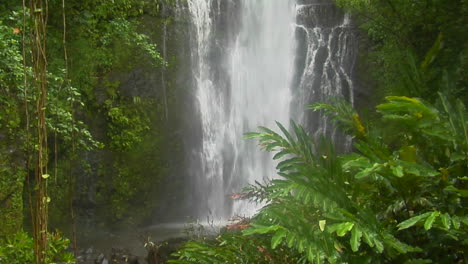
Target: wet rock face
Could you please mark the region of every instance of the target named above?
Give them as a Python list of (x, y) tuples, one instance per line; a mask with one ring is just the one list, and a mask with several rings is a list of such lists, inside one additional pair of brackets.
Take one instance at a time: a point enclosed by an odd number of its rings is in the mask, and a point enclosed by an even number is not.
[(310, 104), (318, 102), (328, 102), (332, 99), (341, 97), (354, 105), (358, 91), (358, 86), (356, 80), (356, 69), (358, 49), (358, 42), (357, 31), (350, 17), (328, 0), (297, 0), (296, 11), (296, 36), (298, 44), (296, 51), (296, 58), (295, 63), (296, 71), (292, 86), (294, 97), (292, 107), (293, 114), (310, 132), (318, 137), (322, 135), (327, 135), (331, 137), (337, 146), (342, 146), (343, 151), (350, 146), (350, 140), (340, 133), (328, 122), (327, 118), (318, 113), (304, 112), (304, 106)]
[(140, 264), (139, 258), (138, 257), (133, 255), (129, 252), (125, 250), (121, 249), (114, 249), (114, 247), (111, 251), (110, 264)]
[(154, 243), (148, 244), (146, 248), (148, 252), (146, 259), (148, 264), (160, 264), (167, 263), (167, 261), (171, 259), (171, 254), (179, 250), (186, 241), (187, 243), (187, 238), (172, 238), (157, 244)]
[(338, 26), (343, 19), (344, 15), (343, 11), (335, 7), (334, 3), (327, 1), (299, 1), (303, 4), (298, 4), (297, 9), (297, 24), (300, 25), (311, 28), (316, 27), (324, 28)]

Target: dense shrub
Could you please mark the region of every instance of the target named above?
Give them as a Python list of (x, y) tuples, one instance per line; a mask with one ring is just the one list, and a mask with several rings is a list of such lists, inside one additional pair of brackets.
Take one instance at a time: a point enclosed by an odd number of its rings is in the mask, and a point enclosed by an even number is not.
[[(29, 264), (35, 263), (34, 248), (33, 239), (26, 232), (19, 232), (0, 241), (0, 263), (11, 264)], [(68, 252), (70, 241), (58, 233), (49, 233), (49, 240), (48, 249), (46, 255), (46, 263), (51, 264), (57, 263), (68, 264), (76, 263), (72, 253)]]
[[(254, 200), (269, 202), (252, 220), (249, 227), (243, 231), (243, 236), (233, 233), (221, 236), (216, 243), (190, 242), (178, 253), (179, 259), (173, 263), (259, 263), (254, 257), (271, 251), (284, 256), (299, 256), (297, 261), (287, 263), (464, 263), (468, 220), (466, 216), (466, 176), (468, 172), (468, 115), (461, 101), (450, 102), (441, 94), (437, 108), (417, 98), (387, 96), (387, 102), (376, 107), (382, 118), (372, 124), (366, 124), (350, 106), (341, 102), (331, 104), (316, 104), (310, 107), (331, 116), (340, 127), (354, 137), (354, 150), (351, 154), (337, 155), (332, 144), (325, 139), (314, 142), (301, 126), (291, 123), (292, 133), (279, 124), (283, 136), (267, 128), (261, 128), (261, 133), (249, 133), (248, 138), (259, 138), (262, 148), (276, 153), (274, 159), (280, 160), (276, 170), (282, 178), (274, 180), (267, 184), (248, 187), (246, 195)], [(239, 249), (241, 258), (244, 262), (234, 261), (229, 256), (238, 256), (235, 249)], [(286, 263), (279, 260), (268, 263)]]

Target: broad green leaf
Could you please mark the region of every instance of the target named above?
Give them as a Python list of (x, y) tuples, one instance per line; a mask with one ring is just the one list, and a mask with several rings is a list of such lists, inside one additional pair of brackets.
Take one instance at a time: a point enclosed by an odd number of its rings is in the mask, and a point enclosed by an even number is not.
[(426, 213), (412, 217), (398, 224), (398, 225), (396, 226), (400, 228), (397, 230), (402, 230), (411, 227), (416, 224), (423, 219), (427, 218), (431, 213), (432, 212), (428, 212)]
[(276, 232), (274, 236), (272, 237), (271, 244), (271, 248), (274, 249), (281, 243), (282, 239), (286, 236), (287, 232), (285, 229), (280, 229), (280, 230)]
[(421, 249), (417, 247), (413, 247), (407, 244), (402, 242), (393, 236), (389, 234), (384, 235), (385, 239), (384, 240), (386, 244), (395, 249), (400, 253), (404, 254), (410, 252), (421, 252)]
[(391, 169), (394, 175), (398, 177), (402, 177), (404, 176), (403, 169), (401, 166), (391, 166)]
[(299, 158), (293, 158), (285, 160), (284, 160), (278, 163), (277, 167), (276, 168), (281, 171), (293, 164), (297, 163), (301, 161)]
[(426, 230), (432, 229), (431, 228), (433, 223), (436, 217), (439, 216), (440, 212), (436, 211), (432, 212), (431, 214), (426, 220), (424, 224), (425, 231)]
[(295, 142), (293, 138), (286, 128), (280, 123), (276, 121), (276, 123), (277, 125), (286, 137), (288, 140), (288, 141), (291, 145), (295, 145)]
[[(307, 256), (308, 260), (312, 263), (315, 257), (313, 251), (312, 247), (308, 247), (307, 250)], [(317, 263), (319, 263), (319, 258), (316, 259), (318, 260)]]
[(395, 164), (402, 167), (405, 172), (418, 176), (425, 177), (429, 176), (429, 177), (438, 175), (440, 173), (430, 168), (428, 168), (419, 164), (412, 162), (408, 162), (401, 160), (397, 160), (396, 159)]
[(449, 229), (451, 225), (450, 221), (450, 217), (448, 213), (443, 213), (445, 214), (441, 214), (440, 217), (442, 224), (445, 228)]
[(456, 216), (452, 216), (451, 221), (452, 219), (452, 223), (454, 227), (454, 228), (458, 230), (460, 227), (460, 221), (458, 217)]
[(332, 232), (336, 232), (337, 235), (341, 237), (343, 236), (353, 228), (354, 224), (355, 223), (349, 222), (343, 222), (345, 223), (334, 224), (329, 227), (329, 232), (334, 233)]
[(374, 247), (374, 243), (371, 236), (366, 232), (363, 232), (363, 238), (366, 244), (368, 244), (371, 248)]
[(354, 159), (348, 161), (343, 164), (343, 169), (356, 168), (361, 168), (370, 167), (371, 165), (368, 159), (364, 157), (356, 157), (358, 158)]
[(293, 246), (296, 242), (296, 238), (297, 238), (295, 234), (289, 234), (286, 239), (287, 241), (287, 245), (289, 248), (293, 247)]
[(355, 225), (351, 232), (351, 237), (350, 241), (351, 247), (353, 251), (354, 252), (358, 251), (359, 247), (361, 243), (362, 231), (356, 226)]
[(266, 226), (254, 224), (251, 225), (253, 226), (249, 228), (244, 230), (243, 233), (245, 235), (260, 234), (264, 234), (275, 231), (282, 228), (282, 227), (278, 225)]
[(382, 251), (383, 253), (384, 246), (382, 242), (376, 238), (374, 238), (373, 242), (374, 242), (377, 252), (381, 253)]
[(44, 179), (46, 179), (50, 177), (50, 175), (48, 174), (43, 174), (42, 177)]
[(355, 178), (358, 179), (370, 176), (372, 174), (380, 169), (382, 165), (378, 163), (374, 163), (374, 165), (372, 167), (368, 168), (365, 169), (355, 175)]

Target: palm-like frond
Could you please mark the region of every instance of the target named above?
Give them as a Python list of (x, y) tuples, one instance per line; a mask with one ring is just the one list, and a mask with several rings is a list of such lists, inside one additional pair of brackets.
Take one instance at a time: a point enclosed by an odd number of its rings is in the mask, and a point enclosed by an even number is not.
[[(233, 249), (226, 251), (226, 244), (237, 248), (251, 245), (242, 239), (263, 239), (261, 248), (268, 247), (271, 253), (279, 251), (284, 255), (295, 256), (295, 263), (425, 263), (432, 260), (448, 263), (462, 258), (468, 222), (464, 205), (467, 197), (466, 182), (468, 156), (467, 115), (463, 104), (459, 101), (451, 105), (445, 96), (440, 95), (440, 107), (436, 108), (417, 98), (399, 97), (387, 97), (387, 102), (376, 107), (382, 118), (382, 123), (386, 125), (385, 130), (367, 129), (358, 114), (348, 105), (340, 101), (333, 105), (317, 104), (311, 107), (325, 112), (343, 129), (354, 136), (354, 153), (337, 155), (331, 142), (324, 138), (314, 141), (301, 126), (291, 122), (289, 131), (278, 122), (279, 133), (264, 127), (259, 128), (260, 132), (246, 134), (246, 138), (257, 138), (262, 149), (275, 153), (274, 159), (279, 161), (276, 170), (281, 177), (266, 184), (257, 184), (246, 188), (247, 196), (257, 201), (268, 201), (267, 205), (255, 216), (241, 237), (236, 234), (229, 236), (235, 240), (226, 239), (215, 245), (189, 245), (180, 253), (181, 259), (191, 259), (192, 250), (203, 254), (202, 259), (210, 255), (210, 263), (264, 263), (244, 255), (245, 262), (220, 259), (220, 255), (233, 256)], [(255, 249), (246, 254), (256, 254)], [(274, 264), (273, 258), (267, 260)], [(201, 246), (210, 248), (196, 249)]]

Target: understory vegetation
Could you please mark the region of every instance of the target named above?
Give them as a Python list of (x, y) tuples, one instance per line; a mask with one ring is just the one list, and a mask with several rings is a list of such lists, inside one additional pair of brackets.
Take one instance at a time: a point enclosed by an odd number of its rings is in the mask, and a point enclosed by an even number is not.
[[(167, 112), (172, 106), (175, 95), (169, 81), (163, 94), (144, 90), (148, 86), (158, 86), (162, 83), (157, 77), (142, 85), (135, 84), (138, 79), (161, 75), (162, 70), (169, 72), (176, 68), (176, 63), (168, 64), (155, 43), (164, 37), (161, 28), (144, 25), (148, 16), (157, 23), (170, 25), (171, 21), (161, 10), (175, 2), (170, 0), (151, 1), (135, 0), (100, 1), (69, 1), (47, 0), (15, 1), (5, 0), (0, 5), (0, 263), (71, 263), (75, 261), (68, 248), (76, 248), (76, 231), (83, 219), (93, 219), (91, 224), (104, 228), (115, 228), (120, 225), (129, 228), (150, 222), (157, 207), (155, 189), (168, 173), (168, 151), (177, 156), (178, 137), (169, 134), (171, 126)], [(53, 233), (48, 230), (59, 228), (63, 233)]]
[(260, 132), (246, 134), (246, 138), (258, 140), (261, 148), (274, 154), (274, 159), (278, 161), (277, 173), (282, 178), (248, 187), (238, 197), (268, 204), (252, 218), (233, 223), (216, 238), (203, 238), (187, 242), (170, 263), (407, 263), (466, 263), (468, 219), (466, 213), (468, 162), (468, 115), (465, 104), (468, 100), (466, 30), (468, 5), (467, 1), (452, 1), (426, 0), (421, 1), (391, 0), (387, 1), (337, 0), (337, 4), (353, 15), (366, 37), (361, 47), (360, 77), (374, 92), (375, 111), (361, 108), (363, 115), (341, 100), (312, 104), (309, 108), (330, 117), (336, 128), (346, 133), (353, 142), (351, 152), (337, 155), (332, 142), (325, 137), (314, 139), (301, 126), (291, 121), (289, 130), (278, 123), (279, 134), (270, 128), (260, 127)]
[(236, 232), (226, 231), (214, 240), (189, 242), (177, 255), (179, 259), (171, 263), (464, 263), (468, 220), (466, 216), (466, 179), (468, 156), (468, 115), (462, 101), (450, 101), (441, 94), (436, 108), (420, 99), (398, 96), (388, 96), (385, 103), (376, 106), (382, 118), (371, 123), (363, 122), (355, 111), (344, 102), (329, 104), (316, 104), (309, 107), (316, 111), (323, 111), (332, 117), (338, 126), (354, 138), (354, 151), (348, 154), (337, 155), (331, 142), (324, 138), (314, 141), (301, 126), (291, 123), (291, 133), (278, 123), (281, 135), (268, 128), (260, 128), (261, 132), (248, 134), (246, 138), (258, 138), (262, 148), (275, 153), (274, 159), (280, 160), (277, 170), (282, 179), (273, 180), (267, 184), (248, 187), (244, 196), (258, 202), (269, 202), (254, 218), (238, 227)]

